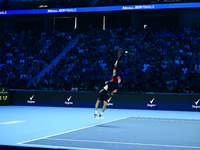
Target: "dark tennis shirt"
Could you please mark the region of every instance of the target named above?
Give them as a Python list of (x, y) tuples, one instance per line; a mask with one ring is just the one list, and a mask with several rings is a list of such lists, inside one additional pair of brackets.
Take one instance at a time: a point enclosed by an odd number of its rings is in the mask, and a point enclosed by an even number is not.
[(107, 84), (108, 86), (108, 91), (112, 91), (119, 88), (118, 85), (118, 80), (116, 76), (112, 76), (111, 82), (110, 80)]

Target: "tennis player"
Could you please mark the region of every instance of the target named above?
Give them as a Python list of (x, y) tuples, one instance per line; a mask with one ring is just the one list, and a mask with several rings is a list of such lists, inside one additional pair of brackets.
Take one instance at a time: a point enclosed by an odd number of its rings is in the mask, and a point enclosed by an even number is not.
[[(103, 119), (104, 119), (103, 114), (105, 110), (107, 105), (107, 101), (110, 97), (111, 96), (118, 91), (119, 87), (118, 86), (119, 83), (121, 83), (121, 79), (118, 75), (118, 77), (116, 77), (117, 63), (119, 61), (116, 61), (114, 65), (113, 74), (113, 75), (111, 80), (106, 82), (105, 85), (99, 93), (96, 104), (95, 105), (95, 112), (94, 117), (97, 119), (99, 119), (99, 117)], [(100, 113), (98, 117), (97, 112), (97, 111), (99, 104), (102, 100), (104, 104), (103, 105), (101, 115)], [(108, 93), (111, 92), (111, 95)]]

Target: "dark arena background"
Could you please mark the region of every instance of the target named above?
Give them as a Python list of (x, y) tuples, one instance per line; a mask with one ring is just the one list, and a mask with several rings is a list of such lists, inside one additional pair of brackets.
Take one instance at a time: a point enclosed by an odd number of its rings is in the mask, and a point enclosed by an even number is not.
[[(199, 137), (200, 133), (200, 28), (200, 0), (194, 0), (0, 0), (0, 115), (0, 150), (49, 150), (53, 149), (68, 150), (177, 150), (187, 150), (200, 149)], [(119, 88), (117, 92), (107, 99), (107, 107), (103, 114), (104, 118), (94, 119), (95, 107), (98, 95), (104, 86), (106, 81), (111, 81), (114, 65), (117, 59), (119, 48), (122, 48), (122, 56), (117, 65), (117, 75), (121, 77), (122, 82), (118, 84)], [(103, 103), (101, 102), (97, 111), (101, 114)]]

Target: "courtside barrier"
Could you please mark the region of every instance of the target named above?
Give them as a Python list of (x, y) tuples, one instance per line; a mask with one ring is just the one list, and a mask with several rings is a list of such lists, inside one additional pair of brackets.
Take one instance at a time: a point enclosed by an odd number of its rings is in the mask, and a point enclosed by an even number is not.
[[(145, 93), (132, 93), (126, 92), (128, 93), (116, 93), (113, 97), (108, 100), (107, 108), (130, 109), (136, 109), (169, 110), (193, 111), (200, 111), (200, 94), (196, 94), (182, 93), (181, 94), (175, 93), (151, 93), (153, 92)], [(98, 92), (84, 92), (80, 91), (76, 92), (66, 91), (54, 91), (32, 90), (18, 90), (10, 89), (10, 101), (12, 105), (36, 106), (51, 106), (74, 107), (79, 107), (94, 108), (97, 96), (98, 96)], [(100, 104), (100, 108), (101, 106), (103, 104)]]

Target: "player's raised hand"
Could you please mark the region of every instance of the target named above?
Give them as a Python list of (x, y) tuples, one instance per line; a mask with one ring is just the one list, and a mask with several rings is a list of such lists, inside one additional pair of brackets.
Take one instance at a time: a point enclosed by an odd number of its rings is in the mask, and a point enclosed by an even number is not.
[(117, 66), (118, 61), (116, 61), (114, 65), (114, 67), (118, 67)]

